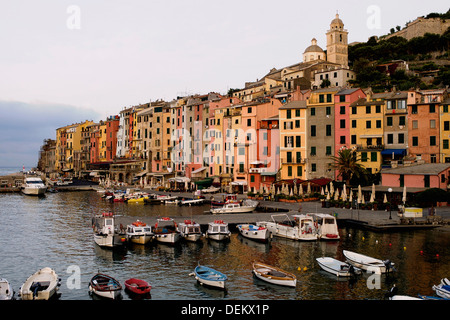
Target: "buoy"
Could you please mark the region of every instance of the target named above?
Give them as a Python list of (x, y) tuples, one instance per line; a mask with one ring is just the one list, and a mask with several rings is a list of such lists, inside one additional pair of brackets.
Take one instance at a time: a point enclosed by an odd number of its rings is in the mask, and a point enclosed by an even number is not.
[(303, 271), (307, 271), (309, 269), (305, 266), (303, 269)]
[(365, 239), (365, 237), (362, 237), (363, 242)]
[(299, 268), (296, 270), (301, 271), (301, 267), (297, 267)]
[(406, 250), (406, 247), (402, 248), (405, 250)]

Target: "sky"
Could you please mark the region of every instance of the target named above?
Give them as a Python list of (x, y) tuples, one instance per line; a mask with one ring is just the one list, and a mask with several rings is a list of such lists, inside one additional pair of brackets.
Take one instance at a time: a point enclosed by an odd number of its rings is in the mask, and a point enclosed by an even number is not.
[(449, 8), (448, 2), (439, 0), (425, 2), (421, 0), (397, 1), (378, 0), (314, 1), (285, 0), (271, 1), (262, 0), (228, 1), (206, 0), (70, 0), (14, 0), (1, 0), (0, 5), (0, 166), (33, 166), (37, 164), (39, 149), (45, 139), (55, 139), (56, 128), (87, 120), (100, 121), (111, 115), (118, 114), (123, 108), (160, 99), (168, 101), (182, 95), (212, 92), (225, 93), (231, 88), (242, 88), (246, 82), (262, 78), (272, 68), (279, 68), (300, 62), (304, 51), (311, 43), (311, 38), (316, 38), (319, 46), (326, 50), (326, 32), (337, 11), (349, 32), (349, 42), (366, 42), (370, 36), (387, 34), (392, 27), (404, 27), (406, 23), (431, 12), (446, 12)]

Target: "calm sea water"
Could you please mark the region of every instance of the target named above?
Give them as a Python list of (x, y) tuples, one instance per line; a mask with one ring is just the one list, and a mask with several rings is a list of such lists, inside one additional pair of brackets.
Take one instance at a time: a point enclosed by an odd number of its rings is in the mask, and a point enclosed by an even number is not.
[[(185, 300), (220, 299), (344, 300), (383, 299), (385, 293), (394, 284), (398, 285), (401, 294), (412, 295), (422, 294), (434, 295), (431, 287), (445, 277), (450, 277), (450, 236), (446, 233), (435, 231), (422, 231), (382, 234), (352, 229), (340, 229), (341, 240), (336, 242), (299, 242), (275, 238), (268, 244), (261, 244), (243, 238), (234, 231), (229, 243), (220, 243), (204, 240), (198, 244), (184, 243), (174, 246), (155, 244), (144, 246), (134, 245), (119, 251), (101, 249), (94, 243), (91, 225), (92, 214), (112, 210), (120, 214), (134, 216), (185, 215), (202, 214), (206, 207), (182, 208), (176, 213), (163, 206), (129, 206), (123, 203), (107, 203), (97, 192), (52, 193), (41, 199), (17, 194), (0, 194), (0, 276), (9, 280), (16, 292), (28, 276), (40, 268), (48, 266), (54, 268), (62, 280), (60, 300), (89, 300), (88, 285), (90, 278), (97, 272), (107, 273), (117, 278), (122, 284), (127, 278), (135, 277), (147, 280), (152, 286), (151, 299)], [(344, 260), (342, 252), (345, 248), (372, 256), (393, 261), (399, 272), (389, 276), (381, 276), (379, 289), (369, 289), (367, 283), (369, 275), (364, 274), (355, 281), (341, 280), (320, 270), (315, 260), (317, 257), (328, 256)], [(256, 260), (278, 266), (297, 275), (298, 283), (296, 288), (285, 288), (266, 284), (252, 277), (251, 263)], [(224, 292), (202, 287), (189, 275), (199, 262), (212, 267), (229, 275), (228, 290)], [(78, 289), (72, 273), (74, 266), (80, 270), (80, 283)], [(124, 291), (122, 299), (132, 299)]]

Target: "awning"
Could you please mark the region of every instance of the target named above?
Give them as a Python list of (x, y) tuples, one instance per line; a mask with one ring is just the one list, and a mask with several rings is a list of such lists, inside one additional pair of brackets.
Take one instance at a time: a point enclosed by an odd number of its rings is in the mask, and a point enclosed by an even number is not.
[(142, 177), (146, 175), (147, 174), (147, 170), (145, 170), (135, 175), (135, 177)]
[(370, 135), (361, 135), (360, 138), (365, 139), (377, 138), (381, 138), (384, 136), (381, 134), (374, 134)]
[(230, 183), (232, 184), (230, 185), (243, 185), (241, 186), (247, 185), (247, 181), (234, 181)]
[(190, 173), (194, 174), (199, 173), (207, 169), (206, 167), (202, 167), (200, 168), (195, 170)]
[(190, 179), (186, 177), (177, 177), (173, 178), (169, 178), (168, 181), (173, 181), (181, 183), (190, 182)]
[(386, 149), (382, 151), (381, 150), (381, 155), (387, 155), (392, 156), (392, 154), (400, 156), (405, 156), (406, 154), (406, 149)]

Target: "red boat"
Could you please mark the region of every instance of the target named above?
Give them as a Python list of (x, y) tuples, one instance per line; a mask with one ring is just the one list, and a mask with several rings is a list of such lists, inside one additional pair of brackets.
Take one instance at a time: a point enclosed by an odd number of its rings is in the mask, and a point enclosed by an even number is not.
[(151, 285), (145, 281), (140, 279), (132, 278), (130, 279), (129, 279), (124, 282), (126, 289), (136, 294), (146, 294), (150, 293), (151, 287)]

